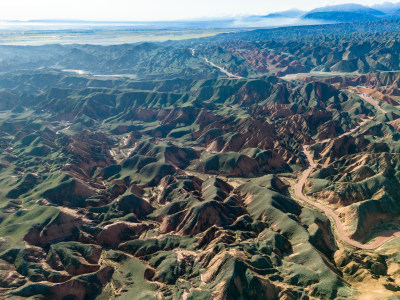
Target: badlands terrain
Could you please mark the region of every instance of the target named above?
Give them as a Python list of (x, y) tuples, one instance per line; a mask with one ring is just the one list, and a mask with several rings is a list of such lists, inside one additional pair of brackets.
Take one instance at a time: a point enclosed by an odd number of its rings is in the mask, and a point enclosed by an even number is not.
[(400, 299), (400, 22), (393, 19), (364, 23), (307, 26), (249, 31), (189, 40), (107, 46), (81, 45), (0, 46), (0, 299), (360, 299)]

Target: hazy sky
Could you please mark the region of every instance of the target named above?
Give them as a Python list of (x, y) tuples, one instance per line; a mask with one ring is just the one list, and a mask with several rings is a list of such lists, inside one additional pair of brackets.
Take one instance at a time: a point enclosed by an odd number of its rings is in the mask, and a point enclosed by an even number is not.
[(367, 5), (386, 2), (377, 0), (350, 1), (330, 0), (282, 0), (278, 1), (274, 0), (0, 0), (0, 20), (21, 20), (44, 19), (68, 19), (91, 20), (110, 20), (133, 21), (156, 20), (167, 20), (240, 15), (253, 14), (262, 14), (294, 8), (306, 10), (321, 6), (338, 4), (350, 2)]

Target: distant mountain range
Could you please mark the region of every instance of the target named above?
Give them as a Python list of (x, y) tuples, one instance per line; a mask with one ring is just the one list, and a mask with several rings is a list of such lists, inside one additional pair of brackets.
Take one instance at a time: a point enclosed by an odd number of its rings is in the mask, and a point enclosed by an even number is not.
[(386, 14), (390, 14), (395, 12), (399, 10), (400, 10), (400, 2), (398, 3), (386, 2), (382, 4), (377, 4), (372, 6), (372, 8), (380, 11), (385, 13)]
[(269, 18), (294, 18), (299, 17), (305, 14), (306, 12), (301, 10), (295, 9), (290, 9), (292, 10), (281, 11), (283, 12), (272, 13), (265, 16), (262, 17)]
[(307, 12), (296, 10), (291, 10), (268, 14), (261, 18), (297, 18), (300, 20), (315, 20), (333, 22), (361, 22), (387, 19), (400, 18), (400, 3), (393, 3), (387, 2), (382, 4), (378, 4), (371, 7), (352, 3), (339, 5), (320, 7)]
[(201, 30), (208, 29), (255, 28), (269, 28), (287, 26), (312, 25), (319, 25), (333, 23), (345, 23), (400, 19), (400, 3), (384, 2), (386, 3), (367, 6), (352, 3), (322, 7), (307, 11), (296, 9), (287, 10), (279, 12), (275, 12), (263, 15), (253, 15), (230, 17), (179, 20), (171, 21), (150, 21), (146, 22), (124, 21), (96, 21), (74, 20), (41, 20), (19, 21), (0, 21), (0, 29), (13, 29), (28, 30), (33, 28), (43, 30), (49, 29), (53, 30), (62, 29), (91, 28), (108, 28), (112, 27), (116, 29), (142, 29), (163, 30), (167, 29), (176, 30)]

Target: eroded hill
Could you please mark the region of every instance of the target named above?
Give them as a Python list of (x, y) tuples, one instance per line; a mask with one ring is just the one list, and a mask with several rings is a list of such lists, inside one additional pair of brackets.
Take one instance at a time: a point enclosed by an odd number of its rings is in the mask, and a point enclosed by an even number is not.
[[(368, 54), (375, 57), (366, 70), (378, 71), (376, 63), (397, 49), (395, 42), (383, 41), (350, 43), (337, 41), (335, 37), (320, 41), (325, 48), (313, 45), (304, 37), (298, 41), (222, 41), (219, 47), (199, 41), (195, 51), (183, 43), (172, 46), (147, 44), (106, 47), (84, 46), (49, 46), (54, 56), (50, 59), (37, 48), (30, 49), (35, 59), (19, 60), (27, 49), (3, 47), (9, 57), (1, 62), (5, 68), (0, 77), (0, 280), (0, 297), (7, 299), (34, 297), (49, 299), (255, 299), (346, 299), (378, 294), (384, 297), (397, 297), (400, 289), (398, 239), (386, 239), (374, 249), (350, 246), (341, 234), (363, 245), (370, 245), (400, 230), (399, 165), (400, 144), (397, 72), (380, 72), (363, 75), (316, 77), (311, 74), (298, 80), (285, 80), (273, 75), (308, 72), (323, 63), (330, 68)], [(313, 167), (300, 190), (309, 203), (296, 196), (295, 187), (311, 162)], [(205, 57), (243, 78), (233, 78), (206, 62)], [(78, 74), (53, 68), (56, 57), (62, 67), (89, 70)], [(311, 203), (317, 203), (333, 212), (345, 230), (341, 233), (336, 220)], [(396, 69), (396, 60), (389, 59), (388, 70)], [(273, 56), (265, 52), (266, 47), (276, 49)], [(340, 55), (332, 54), (333, 43)], [(258, 32), (248, 33), (249, 40)]]

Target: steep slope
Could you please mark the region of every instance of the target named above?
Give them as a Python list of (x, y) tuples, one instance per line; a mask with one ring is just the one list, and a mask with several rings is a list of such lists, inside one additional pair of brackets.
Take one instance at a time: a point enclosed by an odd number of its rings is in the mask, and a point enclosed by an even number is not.
[[(399, 182), (400, 143), (397, 71), (320, 77), (310, 74), (288, 81), (265, 72), (281, 75), (292, 72), (306, 72), (320, 66), (341, 71), (377, 70), (383, 66), (392, 71), (396, 68), (398, 47), (392, 33), (365, 33), (355, 24), (339, 34), (342, 25), (328, 28), (336, 35), (321, 38), (322, 27), (285, 29), (286, 35), (278, 36), (282, 29), (259, 31), (193, 41), (99, 47), (87, 45), (53, 46), (34, 48), (0, 47), (16, 60), (0, 62), (14, 71), (0, 74), (0, 292), (5, 298), (92, 299), (310, 299), (352, 299), (378, 295), (397, 298), (400, 289), (398, 239), (384, 239), (400, 229)], [(76, 74), (55, 69), (17, 70), (42, 65), (54, 67), (56, 59), (70, 67), (91, 68), (89, 73)], [(205, 58), (244, 78), (227, 77), (198, 57)], [(117, 70), (136, 72), (138, 76), (95, 77), (94, 72), (112, 73)], [(379, 249), (358, 246), (380, 244)], [(340, 238), (343, 232), (352, 243)], [(44, 49), (50, 49), (51, 56), (43, 54)], [(300, 194), (294, 191), (300, 180)], [(337, 231), (339, 220), (344, 232)]]

